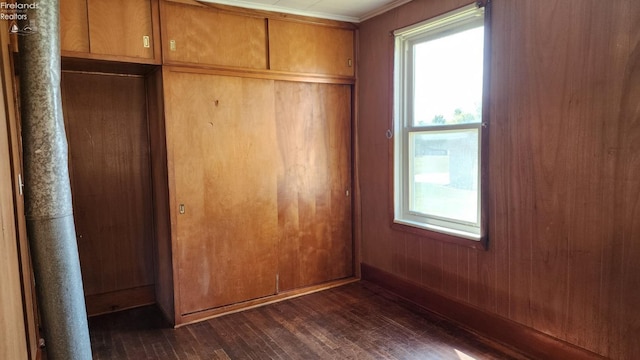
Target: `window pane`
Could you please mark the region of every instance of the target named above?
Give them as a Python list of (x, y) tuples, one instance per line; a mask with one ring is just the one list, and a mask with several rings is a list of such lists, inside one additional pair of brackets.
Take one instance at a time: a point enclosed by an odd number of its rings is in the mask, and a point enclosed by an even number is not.
[(458, 130), (411, 132), (409, 136), (410, 147), (409, 166), (409, 211), (427, 215), (473, 223), (478, 223), (478, 129), (464, 129)]
[(414, 77), (413, 126), (419, 126), (481, 122), (482, 108), (483, 60), (484, 26), (475, 28), (413, 45), (414, 63)]

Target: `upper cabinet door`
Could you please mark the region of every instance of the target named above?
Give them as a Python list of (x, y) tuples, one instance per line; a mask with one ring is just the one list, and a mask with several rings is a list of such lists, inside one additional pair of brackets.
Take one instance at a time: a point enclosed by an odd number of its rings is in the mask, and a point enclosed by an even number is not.
[(61, 50), (66, 51), (85, 52), (89, 52), (89, 30), (87, 12), (87, 5), (86, 0), (60, 0), (60, 32)]
[(308, 24), (289, 21), (269, 20), (270, 69), (274, 70), (292, 72), (347, 76), (354, 76), (354, 30), (325, 26)]
[(95, 54), (114, 55), (130, 57), (153, 59), (154, 53), (151, 0), (87, 0), (91, 53)]
[(178, 62), (230, 67), (256, 69), (267, 69), (267, 40), (265, 19), (261, 18), (234, 15), (205, 7), (163, 2), (162, 6), (163, 42), (163, 53), (165, 62)]

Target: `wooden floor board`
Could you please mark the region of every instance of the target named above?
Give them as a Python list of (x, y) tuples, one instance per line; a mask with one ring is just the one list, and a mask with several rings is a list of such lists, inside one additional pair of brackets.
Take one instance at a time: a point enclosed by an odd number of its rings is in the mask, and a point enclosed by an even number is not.
[(329, 290), (216, 318), (176, 329), (172, 329), (163, 321), (159, 311), (151, 306), (90, 318), (90, 329), (94, 359), (190, 359), (388, 359), (526, 359), (524, 357), (471, 334), (430, 313), (410, 308), (402, 301), (370, 283), (359, 282)]

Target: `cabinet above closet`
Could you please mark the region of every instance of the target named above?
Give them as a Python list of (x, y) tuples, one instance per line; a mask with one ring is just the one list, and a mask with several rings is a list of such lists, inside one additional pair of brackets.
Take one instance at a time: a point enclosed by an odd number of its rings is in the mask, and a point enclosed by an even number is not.
[(247, 10), (220, 5), (200, 3), (183, 0), (179, 2), (175, 1), (160, 1), (163, 45), (163, 62), (166, 64), (253, 71), (263, 71), (270, 74), (336, 77), (349, 79), (354, 77), (354, 46), (355, 26), (351, 24), (327, 20), (313, 19), (263, 11)]
[(162, 1), (161, 5), (163, 44), (163, 55), (165, 63), (199, 64), (250, 69), (267, 69), (267, 31), (265, 18), (242, 16), (230, 13), (220, 12), (203, 5), (190, 5)]
[(295, 76), (326, 77), (352, 80), (355, 75), (355, 25), (348, 23), (253, 10), (187, 0), (174, 1), (164, 0), (60, 0), (61, 48), (63, 57), (149, 64), (161, 64), (258, 72), (283, 76)]
[(354, 77), (354, 30), (341, 28), (281, 20), (269, 20), (269, 43), (270, 69), (281, 71)]
[(152, 64), (160, 64), (160, 59), (158, 13), (158, 0), (60, 0), (60, 35), (62, 56), (66, 57)]

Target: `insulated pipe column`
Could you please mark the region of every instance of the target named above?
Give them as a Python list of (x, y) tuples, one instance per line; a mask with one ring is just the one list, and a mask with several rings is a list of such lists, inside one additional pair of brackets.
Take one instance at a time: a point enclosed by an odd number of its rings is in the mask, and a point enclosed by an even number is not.
[(19, 31), (20, 96), (21, 104), (25, 183), (25, 214), (35, 276), (38, 305), (42, 318), (47, 357), (53, 360), (88, 360), (92, 358), (74, 223), (68, 167), (68, 152), (62, 112), (60, 82), (61, 72), (59, 34), (59, 0), (20, 0), (17, 5), (20, 13), (28, 15), (14, 31)]

